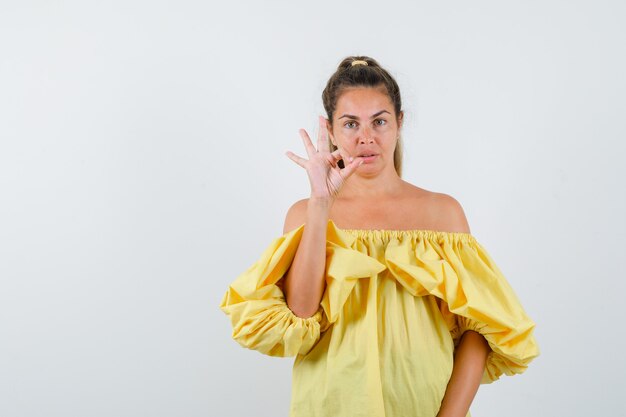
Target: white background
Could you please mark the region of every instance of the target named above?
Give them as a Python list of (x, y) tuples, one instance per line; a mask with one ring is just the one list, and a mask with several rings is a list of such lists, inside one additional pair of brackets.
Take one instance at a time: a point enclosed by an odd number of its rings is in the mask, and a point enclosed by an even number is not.
[(405, 181), (454, 196), (464, 207), (472, 232), (496, 260), (537, 326), (534, 332), (542, 352), (525, 373), (481, 386), (471, 408), (474, 417), (623, 415), (624, 331), (625, 168), (626, 110), (626, 6), (620, 1), (550, 1), (349, 2), (65, 1), (0, 2), (0, 413), (3, 417), (190, 416), (287, 417), (292, 358), (272, 358), (242, 348), (230, 338), (229, 322), (218, 306), (228, 284), (256, 260), (264, 248), (281, 233), (287, 207), (310, 192), (306, 172), (283, 154), (287, 149), (305, 157), (298, 128), (317, 136), (317, 115), (323, 114), (321, 91), (343, 57), (362, 54), (376, 58), (400, 83), (405, 113)]

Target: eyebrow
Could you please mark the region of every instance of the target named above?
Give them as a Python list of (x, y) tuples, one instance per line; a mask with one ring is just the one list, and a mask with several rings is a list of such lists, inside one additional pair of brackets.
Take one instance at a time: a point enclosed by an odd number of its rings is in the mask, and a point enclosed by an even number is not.
[[(379, 115), (386, 112), (387, 113), (392, 114), (386, 110), (382, 110), (372, 115), (371, 118), (377, 117)], [(353, 115), (345, 114), (341, 116), (338, 119), (345, 117), (356, 119), (357, 119), (358, 121), (359, 117)]]

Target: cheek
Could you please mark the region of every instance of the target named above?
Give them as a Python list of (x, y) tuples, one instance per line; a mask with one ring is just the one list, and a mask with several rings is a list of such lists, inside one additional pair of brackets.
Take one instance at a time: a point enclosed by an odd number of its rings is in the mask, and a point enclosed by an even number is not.
[(340, 136), (340, 140), (346, 141), (349, 141), (353, 139), (357, 134), (356, 130), (353, 130), (345, 129), (341, 131)]
[(353, 138), (347, 135), (344, 132), (340, 132), (340, 133), (334, 136), (335, 142), (338, 147), (345, 149), (350, 147), (353, 142)]
[(342, 146), (345, 147), (353, 138), (354, 134), (351, 132), (344, 129), (336, 129), (333, 135), (334, 140), (336, 145)]

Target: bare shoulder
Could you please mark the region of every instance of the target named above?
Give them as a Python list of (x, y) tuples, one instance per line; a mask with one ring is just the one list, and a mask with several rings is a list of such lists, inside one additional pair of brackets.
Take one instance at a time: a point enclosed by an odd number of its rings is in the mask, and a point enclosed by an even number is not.
[(283, 231), (283, 235), (295, 229), (305, 223), (306, 219), (306, 215), (308, 203), (308, 198), (296, 201), (288, 210), (285, 219)]
[(463, 208), (459, 201), (450, 195), (443, 193), (435, 192), (431, 192), (429, 196), (430, 207), (435, 219), (438, 229), (450, 232), (456, 232), (471, 233), (469, 225)]
[[(409, 197), (409, 207), (420, 207), (416, 215), (425, 221), (417, 223), (424, 226), (419, 228), (425, 228), (450, 232), (457, 232), (470, 233), (470, 228), (464, 210), (459, 201), (450, 195), (443, 193), (430, 190), (405, 182), (404, 194)], [(414, 218), (415, 214), (415, 210), (411, 208), (409, 216)]]

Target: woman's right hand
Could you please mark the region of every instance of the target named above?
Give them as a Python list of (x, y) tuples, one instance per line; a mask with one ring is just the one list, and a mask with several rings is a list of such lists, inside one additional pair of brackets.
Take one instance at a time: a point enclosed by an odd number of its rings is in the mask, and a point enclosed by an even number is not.
[(289, 151), (285, 154), (297, 164), (306, 169), (309, 179), (311, 187), (311, 198), (326, 199), (331, 202), (337, 197), (340, 189), (347, 179), (363, 161), (362, 158), (357, 157), (349, 161), (344, 161), (344, 169), (339, 168), (337, 162), (343, 159), (338, 149), (331, 153), (328, 148), (328, 132), (326, 126), (326, 119), (320, 115), (319, 119), (320, 125), (317, 144), (317, 150), (313, 145), (307, 133), (304, 129), (300, 129), (299, 132), (303, 140), (309, 159), (305, 159)]

